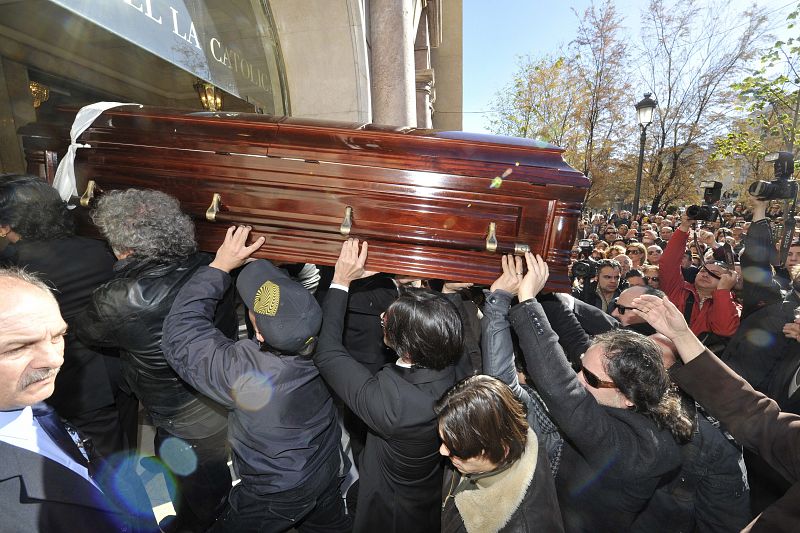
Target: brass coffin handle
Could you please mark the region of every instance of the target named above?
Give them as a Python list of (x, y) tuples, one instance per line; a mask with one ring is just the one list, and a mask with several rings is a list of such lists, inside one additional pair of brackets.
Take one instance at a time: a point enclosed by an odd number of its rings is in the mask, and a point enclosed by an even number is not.
[(90, 204), (94, 197), (94, 194), (97, 187), (95, 180), (90, 180), (87, 184), (86, 190), (80, 199), (80, 205), (83, 207), (89, 207)]
[(211, 203), (209, 207), (206, 212), (206, 219), (211, 222), (216, 222), (216, 217), (220, 210), (221, 199), (221, 195), (218, 193), (214, 193), (212, 199)]
[(341, 235), (346, 237), (350, 234), (352, 227), (352, 213), (353, 211), (351, 206), (346, 206), (345, 213), (343, 221), (340, 227), (340, 231)]
[(523, 255), (527, 252), (530, 252), (530, 248), (528, 244), (515, 243), (514, 252), (515, 255)]
[(496, 223), (492, 221), (489, 225), (487, 238), (486, 239), (486, 252), (494, 253), (497, 249), (498, 243), (496, 236)]

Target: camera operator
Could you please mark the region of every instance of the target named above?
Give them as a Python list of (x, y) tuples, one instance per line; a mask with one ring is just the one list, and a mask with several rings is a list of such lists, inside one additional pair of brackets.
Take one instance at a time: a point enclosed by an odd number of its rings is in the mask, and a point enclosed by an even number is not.
[(736, 332), (740, 322), (740, 307), (736, 302), (731, 291), (736, 283), (737, 275), (732, 266), (717, 262), (702, 264), (693, 284), (685, 281), (681, 274), (681, 260), (685, 250), (691, 227), (691, 220), (684, 214), (679, 227), (669, 241), (659, 263), (660, 288), (666, 293), (671, 301), (688, 317), (691, 329), (697, 336), (708, 333), (721, 337), (730, 337)]
[(771, 229), (766, 213), (770, 201), (754, 199), (753, 221), (745, 241), (745, 248), (742, 256), (743, 296), (742, 320), (739, 328), (720, 357), (724, 361), (752, 385), (755, 389), (765, 393), (773, 373), (785, 355), (791, 341), (783, 336), (783, 326), (794, 320), (793, 312), (799, 300), (791, 293), (785, 303), (779, 287), (773, 279), (770, 263), (776, 256)]
[[(612, 301), (620, 294), (621, 266), (616, 260), (604, 259), (590, 264), (591, 269), (576, 268), (580, 263), (573, 264), (573, 273), (578, 277), (583, 279), (582, 287), (573, 291), (573, 296), (582, 301), (610, 314)], [(596, 276), (595, 282), (589, 280)]]

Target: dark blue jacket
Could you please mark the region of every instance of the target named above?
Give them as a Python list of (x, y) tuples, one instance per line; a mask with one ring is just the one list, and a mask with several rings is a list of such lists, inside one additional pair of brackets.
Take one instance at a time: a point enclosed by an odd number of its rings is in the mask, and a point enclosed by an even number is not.
[(340, 461), (340, 431), (332, 399), (313, 362), (308, 358), (297, 356), (279, 356), (262, 350), (258, 342), (251, 339), (232, 341), (213, 325), (214, 311), (231, 284), (231, 277), (223, 271), (209, 267), (200, 267), (180, 291), (164, 323), (162, 346), (165, 357), (182, 379), (203, 394), (228, 409), (228, 438), (234, 455), (233, 462), (235, 472), (251, 490), (260, 494), (278, 493), (298, 487), (314, 472), (331, 461)]

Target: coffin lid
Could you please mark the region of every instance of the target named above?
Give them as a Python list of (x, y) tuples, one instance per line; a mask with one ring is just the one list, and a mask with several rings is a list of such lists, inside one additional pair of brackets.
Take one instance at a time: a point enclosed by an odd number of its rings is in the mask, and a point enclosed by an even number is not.
[[(171, 147), (191, 149), (193, 140), (201, 141), (207, 150), (210, 142), (219, 143), (217, 149), (232, 153), (286, 157), (313, 152), (321, 155), (320, 159), (341, 162), (345, 157), (352, 163), (356, 157), (369, 164), (370, 156), (380, 156), (383, 165), (404, 169), (418, 161), (430, 170), (484, 177), (494, 177), (500, 168), (511, 168), (512, 179), (552, 185), (554, 174), (559, 185), (588, 189), (591, 183), (584, 175), (571, 167), (562, 159), (563, 149), (541, 141), (504, 136), (454, 131), (441, 131), (380, 125), (231, 112), (202, 112), (145, 106), (141, 108), (116, 108), (104, 112), (80, 138), (80, 142), (91, 142), (92, 137), (100, 131), (124, 130), (165, 134), (176, 141)], [(475, 164), (481, 162), (488, 163), (483, 171)], [(464, 168), (459, 168), (458, 161), (469, 162)], [(74, 116), (76, 109), (62, 109)]]

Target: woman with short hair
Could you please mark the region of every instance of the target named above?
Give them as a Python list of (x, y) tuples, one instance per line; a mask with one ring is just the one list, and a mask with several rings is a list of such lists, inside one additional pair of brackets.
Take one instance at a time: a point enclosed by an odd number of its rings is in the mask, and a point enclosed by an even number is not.
[(646, 261), (647, 253), (646, 247), (641, 242), (632, 242), (627, 244), (625, 254), (632, 259), (633, 267), (631, 268), (641, 270)]
[(450, 389), (436, 404), (442, 443), (440, 453), (451, 460), (453, 468), (446, 471), (444, 486), (442, 512), (442, 533), (502, 531), (564, 531), (546, 451), (528, 425), (524, 407), (507, 385), (495, 378), (483, 374), (467, 378)]

